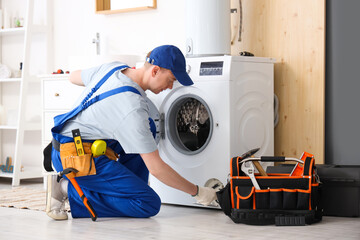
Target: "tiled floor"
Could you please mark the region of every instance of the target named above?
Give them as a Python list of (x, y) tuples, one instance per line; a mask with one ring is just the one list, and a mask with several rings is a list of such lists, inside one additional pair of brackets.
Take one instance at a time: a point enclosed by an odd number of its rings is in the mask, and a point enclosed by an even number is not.
[[(36, 240), (45, 239), (84, 239), (88, 240), (93, 239), (137, 239), (248, 239), (356, 239), (360, 239), (360, 218), (351, 218), (325, 217), (321, 223), (311, 225), (302, 227), (253, 226), (234, 223), (219, 210), (163, 205), (159, 214), (152, 218), (146, 219), (124, 218), (102, 218), (93, 223), (90, 219), (70, 219), (66, 221), (55, 221), (51, 219), (43, 212), (37, 211), (13, 209), (0, 207), (0, 239), (32, 239)], [(41, 183), (33, 182), (25, 182), (21, 185), (38, 188), (42, 187)], [(0, 188), (10, 188), (10, 182), (0, 179)]]

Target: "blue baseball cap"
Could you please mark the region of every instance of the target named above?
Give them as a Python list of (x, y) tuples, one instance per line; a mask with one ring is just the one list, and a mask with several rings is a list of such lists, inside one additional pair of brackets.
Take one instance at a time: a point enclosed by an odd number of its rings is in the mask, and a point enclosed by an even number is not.
[(186, 71), (186, 65), (185, 58), (180, 49), (175, 46), (171, 45), (164, 45), (154, 48), (150, 55), (146, 60), (149, 63), (163, 68), (171, 70), (176, 79), (184, 86), (188, 86), (193, 84), (193, 82), (189, 76)]

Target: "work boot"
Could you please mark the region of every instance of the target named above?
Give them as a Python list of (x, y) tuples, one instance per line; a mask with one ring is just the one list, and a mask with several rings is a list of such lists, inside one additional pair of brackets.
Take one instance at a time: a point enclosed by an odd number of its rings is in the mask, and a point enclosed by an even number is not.
[(67, 220), (68, 218), (67, 211), (66, 213), (65, 207), (65, 203), (68, 199), (67, 192), (63, 191), (62, 188), (61, 183), (62, 181), (66, 181), (68, 180), (62, 178), (58, 183), (57, 178), (58, 175), (48, 175), (47, 181), (47, 190), (46, 211), (47, 215), (52, 218), (56, 220)]

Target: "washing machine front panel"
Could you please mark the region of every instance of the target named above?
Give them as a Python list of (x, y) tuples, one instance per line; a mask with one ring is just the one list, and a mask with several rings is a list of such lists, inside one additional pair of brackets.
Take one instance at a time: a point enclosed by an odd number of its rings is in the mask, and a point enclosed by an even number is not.
[[(251, 148), (261, 145), (263, 153), (273, 154), (273, 85), (268, 81), (273, 81), (272, 75), (272, 69), (266, 69), (266, 63), (270, 68), (274, 65), (264, 58), (253, 58), (225, 56), (187, 58), (187, 68), (194, 83), (191, 87), (184, 87), (176, 82), (172, 91), (164, 91), (157, 95), (149, 94), (149, 98), (154, 102), (163, 118), (165, 135), (160, 141), (158, 147), (160, 155), (164, 161), (177, 171), (181, 176), (198, 185), (202, 186), (210, 179), (215, 178), (226, 184), (229, 168), (230, 158), (243, 153)], [(195, 110), (200, 111), (199, 103), (203, 105), (202, 110), (206, 109), (209, 119), (206, 115), (202, 117), (210, 122), (212, 129), (206, 128), (208, 134), (203, 144), (195, 144), (186, 146), (183, 142), (187, 137), (182, 138), (179, 134), (178, 123), (183, 122), (189, 127), (189, 119), (178, 119), (179, 115), (194, 115)], [(197, 206), (194, 199), (189, 195), (167, 186), (150, 175), (150, 185), (159, 195), (163, 203)], [(189, 109), (184, 112), (182, 106), (189, 104)], [(196, 114), (199, 122), (201, 117)], [(190, 138), (190, 142), (195, 140)]]
[[(227, 98), (222, 99), (220, 96), (224, 96), (227, 91), (229, 86), (225, 83), (212, 82), (210, 83), (196, 83), (190, 87), (180, 87), (173, 90), (172, 94), (168, 94), (160, 107), (159, 111), (165, 115), (165, 138), (161, 140), (159, 146), (160, 152), (168, 162), (179, 168), (197, 168), (205, 164), (211, 164), (212, 159), (216, 158), (219, 155), (215, 152), (217, 148), (228, 148), (229, 140), (229, 126), (227, 117), (229, 109), (222, 107), (219, 101), (222, 101), (226, 106), (227, 102)], [(209, 135), (202, 140), (204, 141), (199, 149), (189, 149), (181, 140), (181, 134), (177, 129), (177, 118), (178, 112), (187, 102), (195, 100), (202, 104), (209, 116), (207, 124), (205, 128), (205, 134)], [(187, 126), (191, 126), (191, 122)], [(195, 136), (191, 132), (190, 135)]]
[[(215, 81), (195, 81), (194, 85), (189, 87), (177, 86), (171, 91), (161, 94), (166, 94), (166, 97), (162, 96), (162, 102), (159, 108), (160, 114), (164, 114), (165, 137), (161, 139), (158, 147), (161, 158), (182, 176), (192, 182), (202, 186), (210, 179), (214, 178), (219, 179), (222, 183), (226, 183), (227, 176), (229, 172), (230, 142), (229, 115), (229, 98), (228, 94), (229, 90), (229, 82)], [(175, 134), (170, 132), (177, 128), (177, 118), (178, 110), (189, 100), (195, 100), (203, 104), (209, 115), (209, 121), (212, 129), (209, 132), (209, 136), (204, 144), (202, 149), (189, 151), (179, 150), (179, 146), (172, 139)], [(193, 198), (189, 195), (169, 187), (162, 183), (154, 177), (150, 177), (150, 184), (159, 195), (164, 203), (180, 204), (185, 205), (197, 206)], [(173, 130), (170, 130), (171, 124)], [(173, 135), (169, 137), (169, 133)]]

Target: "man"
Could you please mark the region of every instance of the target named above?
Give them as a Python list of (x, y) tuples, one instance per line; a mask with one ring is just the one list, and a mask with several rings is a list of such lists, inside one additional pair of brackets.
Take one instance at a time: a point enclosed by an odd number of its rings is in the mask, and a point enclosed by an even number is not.
[[(216, 198), (215, 189), (197, 186), (185, 179), (161, 159), (149, 123), (149, 115), (145, 91), (149, 90), (157, 94), (166, 89), (172, 89), (174, 81), (178, 80), (184, 86), (193, 85), (192, 81), (186, 72), (185, 58), (177, 47), (170, 45), (164, 45), (156, 48), (148, 54), (144, 66), (137, 69), (132, 69), (120, 63), (116, 62), (85, 70), (72, 72), (69, 79), (72, 83), (86, 87), (76, 106), (71, 112), (55, 117), (55, 125), (52, 130), (53, 136), (52, 162), (56, 170), (60, 172), (64, 170), (65, 162), (73, 159), (77, 156), (68, 156), (68, 150), (64, 150), (66, 145), (75, 149), (72, 130), (79, 129), (83, 140), (91, 145), (95, 139), (104, 139), (110, 150), (121, 156), (116, 160), (111, 160), (108, 154), (93, 158), (97, 173), (74, 178), (69, 175), (57, 181), (55, 175), (51, 180), (52, 187), (48, 190), (47, 214), (52, 218), (58, 220), (67, 220), (67, 213), (63, 210), (64, 201), (69, 198), (72, 217), (90, 217), (89, 213), (78, 193), (77, 189), (66, 179), (75, 179), (99, 217), (150, 217), (155, 215), (159, 212), (161, 203), (160, 198), (148, 184), (148, 178), (149, 172), (154, 176), (167, 185), (191, 195), (201, 204), (208, 205)], [(99, 97), (91, 98), (95, 92)]]

